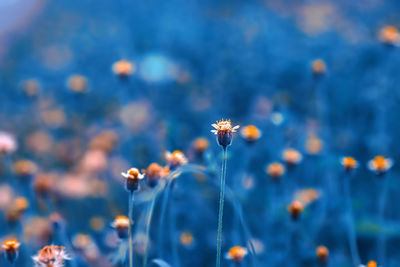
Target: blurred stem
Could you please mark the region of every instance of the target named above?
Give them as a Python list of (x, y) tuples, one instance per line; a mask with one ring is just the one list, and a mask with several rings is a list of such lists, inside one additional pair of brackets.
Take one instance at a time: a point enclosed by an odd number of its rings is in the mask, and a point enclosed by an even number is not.
[(222, 154), (223, 156), (221, 168), (220, 189), (219, 211), (218, 219), (218, 223), (217, 244), (217, 250), (216, 267), (220, 267), (221, 255), (222, 235), (222, 230), (223, 210), (224, 204), (225, 184), (226, 175), (227, 155), (227, 148), (223, 146), (223, 152)]
[(152, 200), (150, 206), (149, 212), (148, 215), (146, 222), (146, 231), (145, 248), (145, 252), (143, 260), (143, 267), (144, 267), (147, 265), (148, 253), (149, 252), (148, 245), (150, 237), (150, 231), (151, 221), (155, 203), (156, 197), (157, 199), (157, 193)]
[(380, 228), (377, 247), (378, 247), (378, 259), (381, 265), (382, 266), (386, 266), (385, 263), (385, 253), (386, 249), (385, 238), (385, 234), (383, 233), (384, 223), (384, 212), (386, 196), (388, 189), (388, 183), (389, 177), (385, 176), (384, 177), (380, 177), (380, 179), (383, 179), (383, 182), (380, 196), (379, 201), (378, 213), (378, 217)]
[(129, 196), (129, 204), (128, 219), (129, 221), (128, 230), (129, 254), (129, 267), (133, 267), (133, 255), (132, 230), (132, 222), (133, 204), (133, 191), (130, 191)]
[[(170, 229), (169, 233), (170, 231), (172, 246), (172, 253), (174, 266), (178, 267), (180, 266), (180, 262), (179, 258), (178, 251), (177, 241), (175, 237), (176, 231), (176, 227), (175, 222), (176, 224), (176, 218), (175, 209), (173, 203), (171, 203), (170, 206), (169, 225)], [(171, 192), (172, 190), (172, 183), (171, 185)], [(171, 194), (171, 199), (172, 197), (172, 192)]]
[(358, 266), (360, 265), (360, 261), (357, 244), (357, 240), (356, 238), (354, 218), (352, 206), (351, 196), (350, 191), (350, 183), (351, 175), (348, 174), (344, 176), (344, 183), (345, 197), (346, 201), (345, 206), (347, 207), (346, 214), (347, 221), (348, 227), (348, 234), (350, 251), (352, 259), (354, 266)]
[(169, 179), (165, 187), (165, 190), (162, 202), (160, 217), (160, 221), (158, 231), (158, 256), (161, 258), (163, 258), (163, 229), (164, 221), (166, 210), (167, 205), (170, 191), (170, 185), (171, 181)]

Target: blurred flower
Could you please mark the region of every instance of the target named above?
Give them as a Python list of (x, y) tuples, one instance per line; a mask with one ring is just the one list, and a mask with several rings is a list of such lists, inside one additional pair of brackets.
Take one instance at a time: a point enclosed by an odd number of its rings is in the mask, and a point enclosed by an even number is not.
[(163, 178), (169, 174), (169, 172), (170, 172), (168, 167), (163, 167), (156, 163), (151, 163), (145, 171), (147, 181), (150, 187), (151, 186), (152, 187), (156, 185), (159, 180), (159, 179)]
[(323, 144), (320, 138), (314, 135), (312, 135), (307, 139), (306, 144), (306, 149), (308, 153), (313, 154), (319, 154), (323, 147)]
[(329, 254), (329, 251), (327, 247), (321, 245), (316, 248), (316, 254), (318, 258), (321, 262), (326, 262), (328, 258)]
[(341, 160), (341, 164), (347, 172), (348, 171), (352, 170), (358, 167), (358, 162), (352, 157), (342, 157)]
[(82, 93), (86, 91), (88, 86), (88, 83), (87, 78), (81, 75), (75, 74), (69, 77), (67, 81), (67, 86), (70, 90), (78, 93)]
[(302, 212), (304, 208), (303, 204), (299, 201), (295, 200), (288, 206), (288, 210), (293, 220), (297, 220), (300, 215)]
[(243, 127), (240, 133), (241, 133), (241, 135), (247, 142), (252, 143), (258, 140), (261, 136), (261, 132), (256, 126), (252, 125), (248, 125)]
[(242, 261), (247, 254), (248, 252), (246, 248), (239, 246), (233, 246), (235, 247), (231, 247), (226, 255), (226, 258), (229, 259), (230, 259), (237, 263)]
[(111, 152), (118, 140), (118, 137), (116, 132), (110, 130), (107, 130), (103, 131), (93, 138), (91, 140), (89, 144), (89, 149), (92, 150), (101, 150), (107, 153)]
[(144, 174), (141, 174), (137, 168), (131, 168), (125, 173), (123, 172), (120, 174), (126, 178), (125, 183), (126, 181), (126, 189), (129, 191), (134, 191), (138, 189), (139, 184), (139, 180), (143, 179), (144, 178)]
[(38, 131), (29, 135), (26, 140), (26, 146), (34, 152), (38, 154), (43, 154), (51, 152), (51, 151), (53, 147), (53, 140), (51, 136), (47, 133), (43, 131)]
[(101, 231), (103, 230), (105, 226), (105, 222), (103, 217), (97, 216), (90, 218), (90, 228), (95, 231)]
[(379, 38), (382, 43), (389, 45), (398, 45), (400, 41), (400, 36), (399, 32), (397, 28), (391, 25), (389, 25), (382, 28), (379, 33)]
[(312, 62), (312, 70), (313, 74), (317, 75), (321, 75), (325, 73), (326, 71), (326, 66), (324, 61), (320, 59), (317, 59)]
[(186, 157), (183, 152), (179, 150), (175, 150), (175, 151), (171, 153), (168, 150), (165, 154), (166, 159), (171, 170), (173, 170), (187, 163), (188, 161)]
[(301, 153), (297, 150), (290, 148), (286, 149), (282, 152), (282, 158), (285, 163), (290, 166), (293, 166), (301, 162), (302, 161), (302, 157)]
[(2, 132), (0, 130), (0, 154), (9, 154), (14, 152), (17, 148), (17, 144), (16, 140), (13, 135), (9, 134), (10, 133)]
[(285, 172), (285, 168), (282, 164), (277, 162), (273, 162), (268, 165), (266, 169), (267, 174), (272, 178), (280, 178)]
[(205, 152), (208, 148), (209, 147), (209, 143), (207, 139), (205, 138), (198, 138), (194, 140), (192, 145), (196, 153), (201, 154)]
[(32, 246), (36, 247), (36, 246), (45, 244), (49, 241), (52, 234), (53, 233), (51, 225), (49, 220), (44, 218), (39, 217), (35, 217), (31, 219), (28, 219), (30, 220), (24, 222), (24, 228), (23, 226), (24, 235), (24, 239), (23, 237), (24, 242), (29, 243), (31, 243)]
[(39, 82), (35, 79), (26, 79), (28, 80), (24, 80), (21, 84), (21, 88), (24, 93), (28, 96), (31, 97), (36, 96), (39, 92), (41, 88), (41, 86)]
[(112, 225), (116, 230), (119, 237), (119, 238), (123, 239), (128, 237), (129, 220), (126, 216), (122, 215), (118, 216), (117, 216), (112, 224)]
[(36, 193), (43, 196), (46, 195), (51, 192), (54, 191), (56, 185), (56, 181), (58, 177), (56, 174), (48, 173), (39, 173), (35, 178), (33, 185), (33, 187)]
[(99, 173), (103, 171), (107, 168), (107, 157), (104, 151), (102, 150), (96, 149), (98, 150), (90, 150), (85, 153), (81, 162), (81, 167), (82, 167), (84, 171), (91, 173)]
[(232, 133), (237, 131), (236, 130), (240, 127), (239, 125), (232, 127), (231, 122), (230, 120), (221, 120), (216, 123), (211, 125), (216, 129), (210, 131), (216, 135), (217, 135), (217, 140), (218, 144), (224, 148), (225, 148), (231, 144), (232, 140)]
[(10, 263), (14, 263), (14, 262), (18, 255), (18, 248), (20, 247), (20, 243), (16, 240), (7, 240), (3, 243), (2, 248), (4, 249), (5, 255), (7, 259)]
[(180, 243), (185, 246), (188, 247), (189, 247), (193, 244), (194, 240), (192, 233), (191, 233), (187, 231), (180, 233)]
[(33, 161), (27, 160), (20, 160), (15, 163), (14, 164), (13, 168), (15, 173), (20, 177), (28, 177), (34, 175), (37, 171), (38, 170), (37, 166)]
[(128, 60), (122, 59), (122, 60), (115, 62), (112, 66), (112, 70), (114, 73), (115, 74), (121, 77), (125, 77), (129, 76), (135, 72), (136, 70), (136, 66)]
[(64, 264), (65, 260), (69, 260), (71, 259), (67, 254), (65, 251), (65, 248), (61, 246), (49, 245), (50, 246), (46, 246), (39, 251), (38, 254), (32, 257), (35, 263), (35, 266), (40, 267), (60, 267), (64, 266)]
[(306, 206), (320, 197), (320, 192), (314, 189), (304, 189), (297, 192), (296, 193), (294, 197), (294, 199), (300, 202), (305, 206)]
[(384, 156), (377, 155), (379, 156), (376, 156), (368, 162), (368, 166), (369, 170), (374, 171), (376, 174), (381, 175), (387, 172), (393, 165), (393, 160), (389, 158), (385, 158)]

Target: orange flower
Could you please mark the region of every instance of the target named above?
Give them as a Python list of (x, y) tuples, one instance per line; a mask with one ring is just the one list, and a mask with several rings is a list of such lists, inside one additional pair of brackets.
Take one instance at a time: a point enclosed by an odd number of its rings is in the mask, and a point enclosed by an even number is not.
[(389, 170), (393, 165), (393, 163), (392, 159), (388, 158), (386, 158), (383, 156), (377, 155), (379, 156), (376, 156), (368, 162), (368, 168), (372, 171), (376, 172), (378, 174), (382, 174)]
[(329, 251), (327, 247), (321, 245), (316, 248), (316, 254), (319, 260), (323, 262), (324, 262), (328, 259), (329, 253)]
[(317, 75), (320, 75), (325, 73), (326, 71), (326, 66), (324, 61), (320, 59), (317, 59), (312, 62), (312, 72)]
[(134, 64), (127, 60), (122, 59), (122, 60), (116, 62), (112, 65), (112, 69), (115, 74), (121, 77), (126, 77), (130, 75), (136, 71), (136, 67)]
[(400, 37), (398, 29), (396, 27), (389, 25), (382, 28), (379, 33), (379, 37), (380, 41), (386, 44), (391, 45), (396, 45), (399, 43), (400, 39)]
[(230, 145), (231, 145), (232, 139), (232, 133), (236, 132), (236, 130), (240, 127), (239, 125), (232, 127), (231, 122), (230, 120), (221, 120), (216, 123), (211, 125), (216, 129), (214, 129), (210, 131), (216, 135), (217, 135), (217, 140), (218, 144), (224, 148), (225, 148)]
[(292, 218), (292, 219), (296, 220), (302, 212), (304, 208), (304, 205), (299, 201), (295, 200), (288, 206), (288, 210)]
[(269, 176), (273, 178), (280, 178), (285, 172), (285, 168), (282, 164), (277, 162), (273, 162), (268, 165), (266, 171)]
[(358, 162), (352, 157), (342, 157), (341, 159), (341, 163), (342, 165), (345, 169), (346, 170), (352, 170), (358, 167)]
[(297, 164), (301, 162), (302, 158), (302, 156), (300, 152), (294, 149), (290, 148), (286, 149), (285, 149), (282, 154), (282, 159), (290, 166), (296, 165)]
[(245, 256), (246, 256), (248, 252), (246, 248), (239, 246), (233, 246), (235, 247), (231, 247), (226, 255), (226, 258), (229, 259), (230, 259), (236, 262), (241, 262)]
[(244, 127), (243, 127), (241, 131), (241, 136), (247, 141), (251, 143), (257, 141), (261, 136), (261, 132), (256, 126), (252, 125), (248, 125)]

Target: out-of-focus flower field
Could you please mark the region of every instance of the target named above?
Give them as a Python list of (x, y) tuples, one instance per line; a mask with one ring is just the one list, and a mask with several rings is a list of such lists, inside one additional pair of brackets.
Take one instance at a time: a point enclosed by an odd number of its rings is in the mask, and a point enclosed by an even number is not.
[(0, 235), (1, 249), (0, 266), (136, 267), (237, 266), (317, 267), (338, 266), (400, 267), (400, 193), (399, 173), (400, 151), (400, 90), (400, 2), (393, 0), (335, 1), (331, 0), (309, 1), (267, 0), (262, 1), (104, 0), (93, 1), (1, 0), (0, 5)]

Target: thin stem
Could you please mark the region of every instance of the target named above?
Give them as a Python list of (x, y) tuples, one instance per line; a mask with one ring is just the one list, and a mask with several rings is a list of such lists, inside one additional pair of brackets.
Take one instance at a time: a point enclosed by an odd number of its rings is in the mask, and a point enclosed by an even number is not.
[(163, 229), (164, 221), (166, 210), (167, 205), (169, 197), (170, 189), (170, 181), (167, 181), (163, 198), (162, 203), (160, 217), (160, 221), (158, 229), (158, 255), (160, 258), (164, 258), (163, 255)]
[(348, 227), (348, 232), (350, 251), (352, 259), (354, 266), (359, 266), (360, 264), (360, 259), (358, 251), (356, 236), (355, 230), (354, 227), (354, 221), (352, 205), (350, 190), (350, 180), (351, 176), (349, 175), (345, 175), (344, 180), (344, 188), (345, 192), (346, 204), (345, 206), (347, 207), (346, 214), (347, 221)]
[[(172, 246), (172, 253), (174, 266), (178, 267), (180, 266), (180, 262), (178, 252), (178, 248), (175, 236), (176, 231), (176, 227), (175, 222), (176, 224), (176, 218), (175, 209), (173, 203), (171, 203), (170, 206), (169, 223), (170, 231)], [(171, 197), (172, 199), (172, 195), (171, 193)]]
[(379, 202), (378, 218), (379, 222), (380, 228), (377, 247), (378, 247), (378, 257), (379, 261), (382, 266), (385, 266), (385, 250), (386, 252), (385, 234), (383, 233), (384, 223), (384, 212), (386, 196), (388, 189), (388, 178), (390, 177), (381, 177), (381, 179), (384, 179), (381, 191)]
[(220, 189), (219, 209), (218, 222), (217, 244), (217, 250), (216, 267), (220, 267), (221, 257), (222, 234), (223, 211), (224, 204), (225, 184), (226, 175), (227, 155), (227, 149), (225, 146), (223, 149), (223, 156), (221, 168)]
[(132, 230), (132, 222), (133, 204), (133, 192), (132, 190), (129, 194), (129, 203), (128, 220), (129, 218), (128, 233), (129, 251), (129, 267), (133, 267), (133, 249)]
[(148, 215), (146, 222), (146, 231), (145, 248), (145, 252), (143, 260), (143, 267), (145, 267), (147, 264), (148, 254), (149, 250), (148, 249), (148, 245), (150, 237), (150, 229), (152, 216), (154, 208), (155, 202), (157, 195), (155, 195), (151, 202)]

